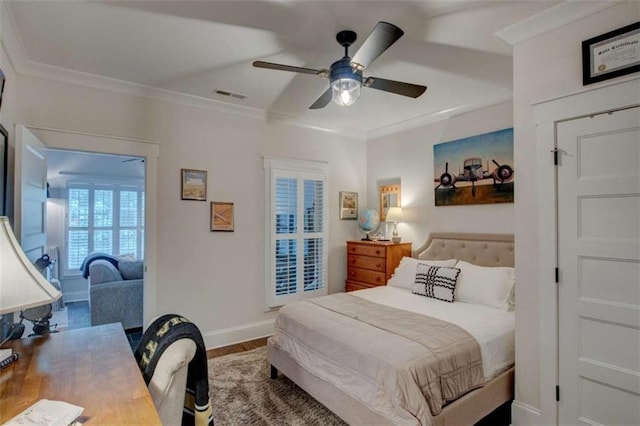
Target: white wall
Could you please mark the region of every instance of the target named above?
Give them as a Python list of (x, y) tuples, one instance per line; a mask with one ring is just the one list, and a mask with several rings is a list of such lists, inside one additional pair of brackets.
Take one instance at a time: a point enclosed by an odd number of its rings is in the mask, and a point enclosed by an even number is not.
[[(344, 189), (364, 194), (366, 185), (366, 142), (329, 133), (271, 123), (262, 120), (217, 112), (212, 110), (136, 97), (26, 76), (20, 76), (17, 121), (26, 125), (62, 129), (161, 142), (158, 166), (158, 201), (156, 206), (157, 220), (157, 313), (173, 312), (185, 315), (200, 326), (209, 347), (233, 343), (234, 339), (244, 340), (255, 337), (269, 329), (274, 313), (265, 313), (264, 280), (264, 185), (262, 155), (318, 160), (329, 162), (329, 292), (343, 291), (346, 265), (344, 242), (358, 232), (354, 221), (338, 221), (338, 192)], [(235, 233), (209, 232), (209, 202), (180, 200), (180, 168), (208, 170), (208, 201), (231, 201), (235, 203)]]
[[(508, 102), (449, 118), (432, 124), (371, 140), (367, 143), (367, 190), (368, 208), (379, 210), (378, 199), (378, 182), (396, 178), (401, 179), (401, 198), (403, 210), (403, 222), (398, 225), (398, 232), (404, 241), (412, 241), (414, 250), (425, 242), (429, 233), (439, 231), (513, 233), (513, 203), (465, 206), (446, 206), (434, 207), (434, 196), (433, 145), (440, 143), (512, 127), (513, 123), (512, 103)], [(520, 180), (517, 162), (514, 167), (515, 171), (515, 192), (520, 191)]]
[(605, 82), (586, 87), (582, 87), (581, 60), (581, 41), (638, 21), (640, 16), (640, 2), (632, 0), (623, 2), (590, 16), (516, 45), (514, 49), (514, 102), (515, 158), (518, 182), (514, 214), (515, 218), (517, 291), (516, 328), (516, 397), (513, 424), (535, 424), (539, 421), (541, 398), (554, 398), (552, 389), (540, 389), (540, 352), (546, 349), (540, 346), (540, 334), (545, 333), (554, 333), (554, 330), (539, 330), (539, 313), (540, 305), (538, 283), (541, 274), (549, 273), (549, 285), (554, 285), (552, 281), (552, 271), (538, 271), (538, 251), (546, 249), (538, 247), (538, 223), (537, 204), (551, 201), (553, 194), (549, 194), (547, 199), (538, 199), (537, 185), (539, 165), (536, 160), (538, 153), (532, 106), (535, 102), (605, 85)]

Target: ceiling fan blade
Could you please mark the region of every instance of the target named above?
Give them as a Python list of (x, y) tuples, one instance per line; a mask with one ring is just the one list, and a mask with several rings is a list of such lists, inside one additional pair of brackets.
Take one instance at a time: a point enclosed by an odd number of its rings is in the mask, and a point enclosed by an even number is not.
[(323, 108), (331, 101), (332, 97), (332, 92), (331, 88), (329, 88), (308, 108), (311, 109), (319, 109)]
[(422, 85), (418, 85), (410, 83), (402, 82), (374, 77), (367, 77), (363, 84), (364, 86), (409, 97), (416, 98), (422, 95), (426, 91), (427, 87)]
[(322, 77), (328, 78), (329, 70), (319, 70), (301, 67), (292, 66), (261, 61), (254, 61), (253, 64), (254, 67), (285, 71), (301, 73), (315, 75)]
[(362, 70), (367, 67), (377, 58), (400, 38), (404, 33), (401, 29), (394, 25), (386, 22), (380, 21), (374, 28), (367, 38), (353, 57), (351, 63), (356, 69)]

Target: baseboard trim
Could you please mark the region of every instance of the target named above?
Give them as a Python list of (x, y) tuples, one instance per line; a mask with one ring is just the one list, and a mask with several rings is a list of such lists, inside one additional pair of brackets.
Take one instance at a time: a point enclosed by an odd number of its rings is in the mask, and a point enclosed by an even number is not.
[(542, 425), (541, 419), (541, 415), (540, 410), (528, 405), (515, 400), (512, 404), (511, 408), (512, 414), (512, 425), (528, 425), (526, 426)]
[(227, 346), (252, 340), (269, 336), (273, 334), (275, 319), (270, 319), (263, 321), (257, 322), (235, 327), (228, 328), (220, 330), (203, 333), (204, 344), (207, 350)]

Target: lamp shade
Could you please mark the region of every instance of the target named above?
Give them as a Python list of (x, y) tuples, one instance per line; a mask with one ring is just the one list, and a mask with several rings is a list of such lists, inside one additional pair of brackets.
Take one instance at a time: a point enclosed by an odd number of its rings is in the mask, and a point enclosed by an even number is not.
[(387, 222), (400, 222), (402, 219), (402, 208), (400, 207), (390, 207), (387, 212), (386, 219)]
[(0, 221), (0, 315), (50, 303), (56, 300), (62, 296), (61, 292), (51, 285), (29, 260), (18, 243), (11, 228), (7, 217), (1, 216)]

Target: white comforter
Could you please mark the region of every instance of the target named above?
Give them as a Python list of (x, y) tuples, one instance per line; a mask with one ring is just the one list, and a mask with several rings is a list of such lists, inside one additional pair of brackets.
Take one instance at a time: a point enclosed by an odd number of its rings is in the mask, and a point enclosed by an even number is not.
[[(282, 309), (277, 319), (273, 343), (286, 352), (307, 370), (329, 382), (398, 424), (417, 425), (427, 425), (431, 423), (431, 413), (421, 393), (411, 389), (398, 389), (396, 378), (392, 371), (414, 362), (417, 357), (424, 356), (425, 349), (420, 344), (371, 326), (364, 334), (360, 324), (345, 323), (343, 316), (312, 304), (291, 304)], [(485, 379), (489, 380), (510, 367), (514, 361), (514, 314), (481, 305), (473, 305), (459, 302), (448, 303), (415, 295), (404, 289), (383, 286), (349, 293), (374, 302), (451, 322), (464, 329), (474, 337), (480, 345)]]

